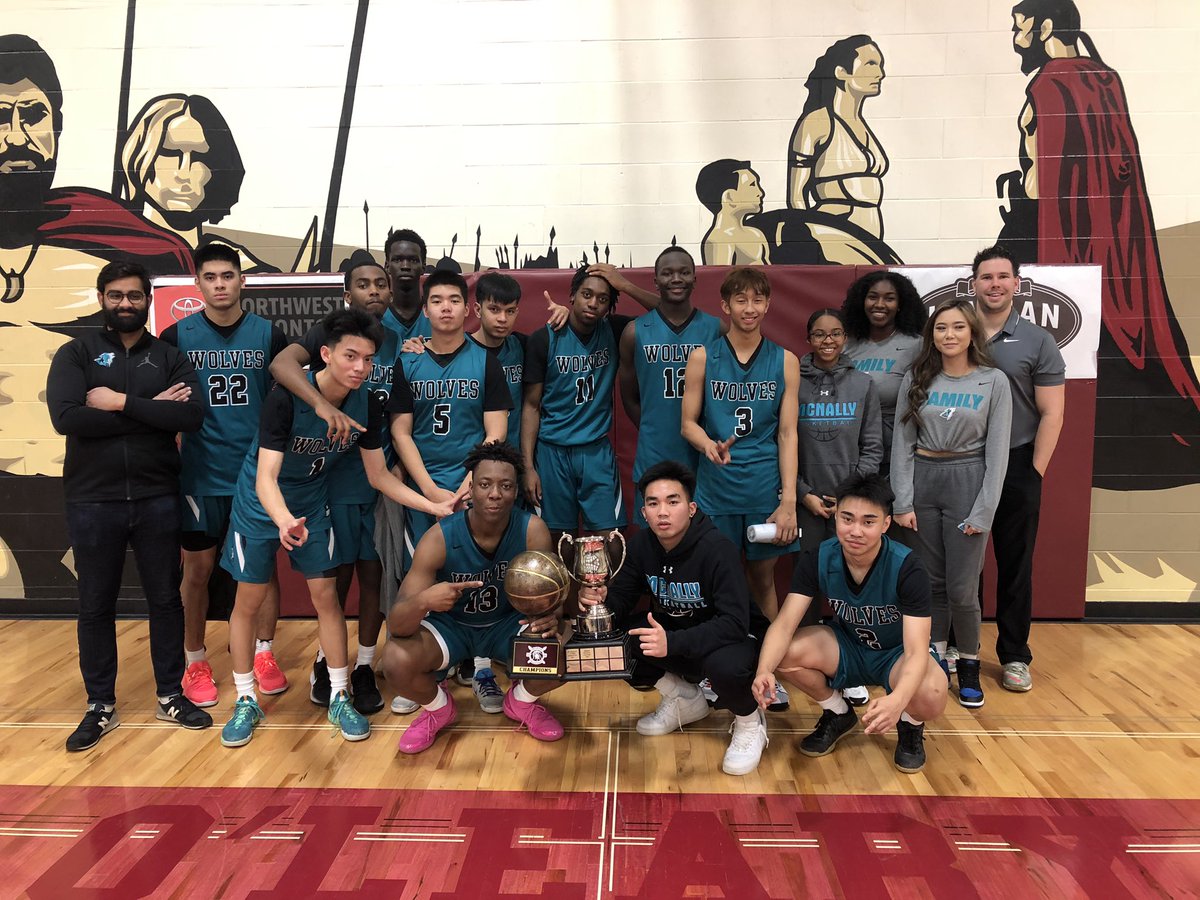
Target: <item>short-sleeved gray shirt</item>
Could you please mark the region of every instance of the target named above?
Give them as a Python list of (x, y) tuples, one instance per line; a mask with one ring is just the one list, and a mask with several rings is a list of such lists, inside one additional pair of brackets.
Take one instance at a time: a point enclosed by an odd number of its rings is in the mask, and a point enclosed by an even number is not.
[(996, 366), (1008, 376), (1012, 392), (1012, 405), (1011, 448), (1034, 442), (1040, 421), (1035, 399), (1034, 388), (1065, 384), (1065, 362), (1052, 336), (1043, 328), (1021, 317), (1014, 305), (1004, 325), (989, 341), (988, 347)]

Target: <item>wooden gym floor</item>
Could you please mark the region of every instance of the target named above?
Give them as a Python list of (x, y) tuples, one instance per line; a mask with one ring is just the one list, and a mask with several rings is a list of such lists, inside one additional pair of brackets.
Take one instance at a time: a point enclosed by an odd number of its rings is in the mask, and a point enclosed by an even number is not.
[[(771, 743), (756, 774), (733, 778), (719, 772), (730, 719), (722, 710), (674, 735), (644, 739), (632, 727), (657, 701), (618, 682), (570, 683), (548, 696), (547, 704), (567, 728), (564, 741), (540, 745), (504, 717), (483, 715), (467, 688), (454, 687), (461, 718), (418, 758), (398, 755), (395, 741), (413, 717), (376, 714), (371, 739), (353, 745), (340, 740), (307, 696), (307, 672), (315, 651), (315, 622), (281, 621), (275, 651), (294, 687), (263, 701), (268, 718), (248, 747), (221, 748), (218, 733), (233, 703), (228, 655), (210, 654), (222, 693), (212, 730), (192, 733), (155, 719), (145, 622), (118, 622), (121, 661), (118, 695), (122, 724), (89, 753), (67, 754), (62, 744), (83, 713), (73, 622), (0, 620), (0, 897), (594, 897), (1153, 897), (1200, 897), (1200, 688), (1198, 626), (1042, 624), (1034, 626), (1035, 690), (1020, 696), (999, 689), (996, 664), (984, 661), (986, 706), (972, 713), (952, 702), (943, 718), (926, 725), (928, 763), (920, 775), (903, 775), (892, 766), (893, 737), (850, 736), (828, 757), (809, 760), (794, 749), (815, 722), (817, 707), (795, 694), (791, 711), (767, 715)], [(225, 645), (225, 625), (210, 624), (209, 647)], [(994, 627), (985, 624), (984, 648), (994, 644)]]

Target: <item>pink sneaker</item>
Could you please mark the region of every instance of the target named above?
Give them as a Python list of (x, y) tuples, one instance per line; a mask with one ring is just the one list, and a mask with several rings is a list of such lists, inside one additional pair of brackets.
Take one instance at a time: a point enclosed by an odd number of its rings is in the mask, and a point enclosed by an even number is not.
[(210, 707), (216, 705), (218, 701), (218, 692), (210, 665), (207, 661), (203, 660), (188, 665), (182, 680), (182, 691), (185, 697), (197, 707)]
[(270, 695), (280, 694), (288, 689), (289, 685), (286, 677), (279, 667), (272, 651), (262, 651), (255, 654), (253, 670), (259, 689), (263, 694)]
[(565, 733), (563, 727), (544, 706), (536, 702), (525, 702), (517, 700), (511, 688), (504, 696), (503, 712), (510, 719), (524, 724), (532, 737), (538, 740), (549, 742), (561, 739)]
[(399, 751), (409, 754), (414, 754), (422, 752), (430, 747), (441, 729), (454, 723), (458, 717), (453, 697), (447, 693), (447, 704), (436, 711), (423, 710), (401, 736), (398, 746)]

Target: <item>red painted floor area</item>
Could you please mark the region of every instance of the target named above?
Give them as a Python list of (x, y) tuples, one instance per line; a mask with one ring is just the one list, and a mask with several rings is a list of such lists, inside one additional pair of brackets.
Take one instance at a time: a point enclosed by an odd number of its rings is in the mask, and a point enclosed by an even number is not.
[(770, 796), (606, 794), (342, 790), (56, 788), (0, 786), (0, 896), (44, 898), (289, 898), (310, 897), (437, 898), (550, 897), (884, 898), (1195, 897), (1200, 891), (1200, 801), (901, 798), (866, 796)]

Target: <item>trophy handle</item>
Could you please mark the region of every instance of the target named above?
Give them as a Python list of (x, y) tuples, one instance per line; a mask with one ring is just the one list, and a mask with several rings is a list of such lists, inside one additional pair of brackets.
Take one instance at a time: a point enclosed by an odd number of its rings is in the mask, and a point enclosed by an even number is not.
[(572, 569), (573, 567), (565, 565), (565, 559), (563, 556), (563, 544), (565, 540), (572, 547), (575, 541), (570, 534), (564, 532), (560, 537), (556, 549), (559, 556), (563, 561), (569, 577), (573, 581), (582, 586), (583, 582), (576, 576)]
[(618, 539), (621, 547), (621, 553), (620, 562), (616, 564), (611, 573), (610, 577), (614, 577), (620, 570), (623, 566), (627, 556), (627, 544), (621, 531), (617, 529), (613, 529), (607, 539), (611, 541), (614, 536)]

